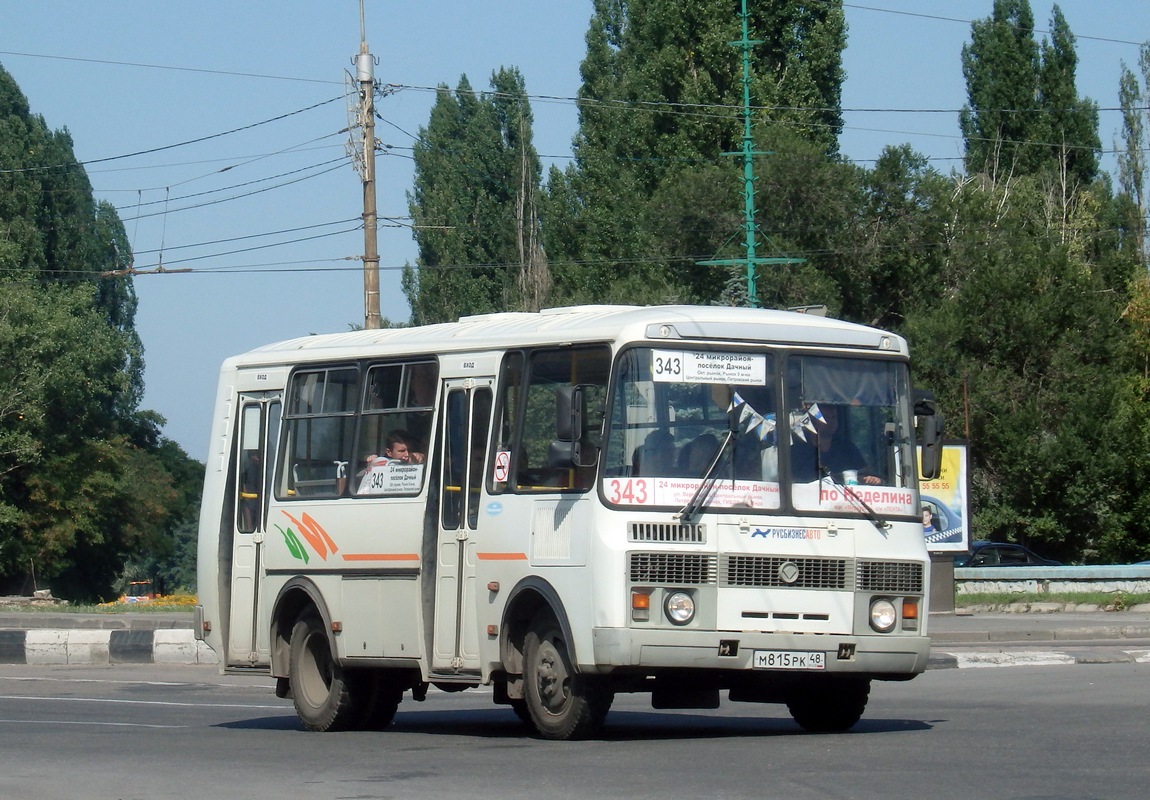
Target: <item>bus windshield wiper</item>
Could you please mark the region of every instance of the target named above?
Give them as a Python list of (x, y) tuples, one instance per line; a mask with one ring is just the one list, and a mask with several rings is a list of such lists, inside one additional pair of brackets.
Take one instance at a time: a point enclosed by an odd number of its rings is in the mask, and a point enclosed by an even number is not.
[(677, 514), (681, 521), (688, 522), (701, 511), (714, 486), (718, 479), (719, 467), (736, 435), (736, 430), (728, 430), (727, 435), (703, 475), (700, 484), (686, 505)]
[(863, 510), (864, 514), (881, 533), (890, 528), (891, 524), (877, 513), (852, 487), (837, 481), (829, 470), (823, 468), (822, 471), (825, 478), (829, 478), (833, 484), (842, 489), (845, 497), (854, 505)]

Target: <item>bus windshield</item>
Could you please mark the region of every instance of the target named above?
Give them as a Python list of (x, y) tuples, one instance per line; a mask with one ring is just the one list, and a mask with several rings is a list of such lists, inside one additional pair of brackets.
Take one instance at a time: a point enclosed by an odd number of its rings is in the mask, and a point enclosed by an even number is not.
[(625, 351), (618, 361), (604, 453), (603, 491), (609, 504), (681, 508), (697, 501), (701, 490), (707, 509), (790, 509), (795, 511), (857, 513), (867, 505), (881, 515), (913, 516), (916, 487), (907, 367), (903, 361), (755, 351), (671, 350), (641, 347)]

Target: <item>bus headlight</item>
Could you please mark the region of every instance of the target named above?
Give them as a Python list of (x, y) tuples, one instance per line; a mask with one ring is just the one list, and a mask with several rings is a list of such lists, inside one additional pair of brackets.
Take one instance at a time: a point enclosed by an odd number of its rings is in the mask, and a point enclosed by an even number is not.
[(894, 603), (888, 599), (881, 598), (872, 601), (870, 608), (870, 626), (879, 633), (889, 633), (894, 627), (897, 621), (897, 612)]
[(664, 609), (666, 617), (674, 625), (685, 625), (691, 622), (695, 614), (695, 605), (693, 597), (686, 591), (676, 591), (668, 594), (664, 602)]

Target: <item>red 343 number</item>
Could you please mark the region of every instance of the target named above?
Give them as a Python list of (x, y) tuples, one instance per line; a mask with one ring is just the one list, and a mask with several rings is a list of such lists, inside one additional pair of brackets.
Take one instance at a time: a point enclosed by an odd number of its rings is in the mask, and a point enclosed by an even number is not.
[(648, 500), (648, 480), (641, 479), (613, 479), (608, 482), (608, 501), (613, 504), (646, 504)]

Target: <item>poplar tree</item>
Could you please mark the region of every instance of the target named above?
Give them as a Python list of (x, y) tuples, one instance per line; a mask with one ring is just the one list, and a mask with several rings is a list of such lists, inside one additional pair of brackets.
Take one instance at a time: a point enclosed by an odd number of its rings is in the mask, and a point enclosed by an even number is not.
[(523, 79), (517, 69), (502, 69), (491, 76), (491, 92), (475, 92), (464, 75), (454, 92), (441, 85), (427, 128), (422, 128), (414, 149), (415, 179), (408, 197), (418, 249), (417, 264), (404, 269), (403, 285), (416, 324), (453, 320), (462, 315), (504, 310), (538, 309), (544, 302), (549, 280), (539, 227), (539, 188), (542, 170), (533, 143), (532, 116)]
[(962, 48), (962, 66), (969, 100), (960, 113), (960, 126), (965, 141), (967, 174), (985, 173), (995, 180), (1045, 171), (1059, 175), (1068, 192), (1087, 185), (1097, 177), (1099, 146), (1097, 104), (1078, 97), (1075, 83), (1077, 60), (1074, 37), (1058, 5), (1052, 10), (1051, 37), (1040, 44), (1034, 40), (1034, 20), (1029, 0), (995, 0), (991, 17), (972, 23), (971, 42)]
[(1141, 80), (1123, 63), (1119, 83), (1119, 97), (1123, 123), (1121, 144), (1116, 147), (1119, 172), (1118, 181), (1121, 195), (1131, 207), (1127, 215), (1129, 228), (1134, 235), (1136, 249), (1145, 263), (1149, 254), (1146, 236), (1146, 215), (1148, 211), (1146, 179), (1147, 169), (1147, 151), (1150, 146), (1150, 131), (1147, 126), (1147, 121), (1150, 116), (1145, 107), (1145, 96), (1144, 87), (1150, 86), (1150, 45), (1142, 45), (1139, 61)]

